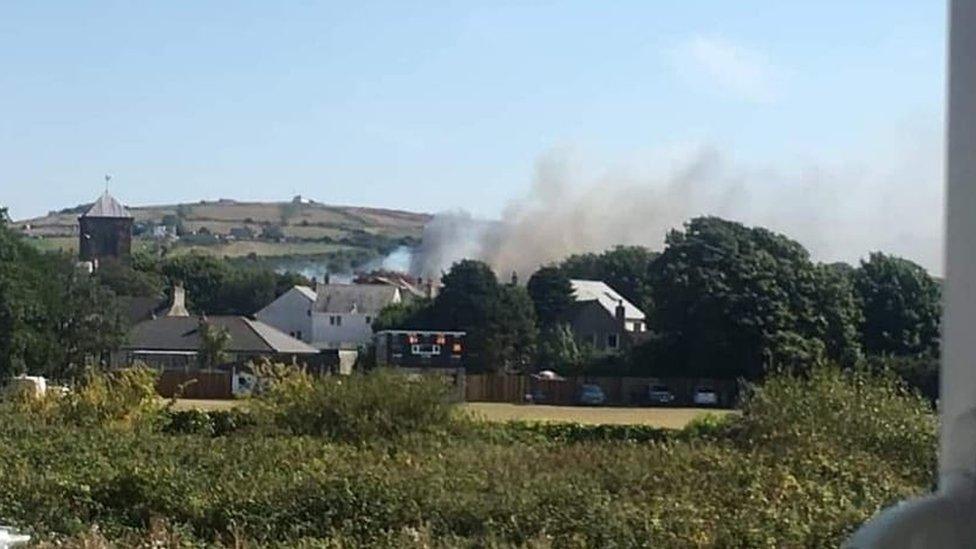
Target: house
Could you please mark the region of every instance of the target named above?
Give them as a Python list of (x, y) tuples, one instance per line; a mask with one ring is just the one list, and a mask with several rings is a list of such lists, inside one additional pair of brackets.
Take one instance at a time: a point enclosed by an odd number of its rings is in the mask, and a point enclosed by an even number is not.
[(243, 364), (252, 360), (264, 357), (276, 362), (293, 363), (309, 363), (319, 354), (318, 350), (259, 321), (240, 316), (166, 316), (144, 321), (133, 327), (129, 334), (128, 342), (121, 347), (117, 357), (113, 357), (113, 364), (124, 365), (139, 361), (162, 370), (191, 370), (197, 368), (197, 359), (202, 325), (207, 324), (226, 329), (231, 339), (226, 349), (228, 364)]
[(79, 219), (79, 260), (97, 265), (98, 261), (107, 257), (117, 259), (126, 258), (130, 255), (133, 230), (133, 217), (126, 208), (106, 191)]
[(205, 324), (225, 329), (230, 337), (226, 348), (227, 364), (242, 364), (254, 359), (265, 357), (276, 362), (295, 363), (316, 362), (319, 350), (263, 322), (240, 316), (202, 316), (190, 315), (185, 306), (185, 291), (178, 285), (173, 292), (173, 300), (169, 307), (134, 325), (130, 330), (127, 340), (112, 357), (112, 364), (118, 366), (140, 361), (160, 370), (176, 370), (189, 371), (197, 368), (197, 356), (201, 340), (201, 330)]
[(572, 279), (571, 284), (576, 302), (570, 322), (571, 329), (578, 342), (590, 345), (598, 352), (614, 353), (633, 344), (646, 330), (646, 317), (644, 313), (608, 285), (601, 281)]
[(433, 299), (437, 294), (440, 284), (432, 279), (415, 278), (405, 273), (383, 269), (378, 269), (367, 273), (358, 273), (352, 282), (359, 284), (385, 284), (398, 287), (404, 300), (417, 299)]
[(295, 338), (310, 344), (313, 344), (313, 310), (316, 300), (316, 292), (312, 288), (302, 285), (296, 285), (280, 296), (274, 301), (256, 313), (257, 319)]
[(354, 350), (372, 341), (372, 322), (384, 307), (402, 301), (400, 290), (395, 286), (384, 284), (319, 284), (314, 290), (305, 286), (295, 286), (256, 314), (257, 319), (278, 329), (319, 349), (337, 349)]

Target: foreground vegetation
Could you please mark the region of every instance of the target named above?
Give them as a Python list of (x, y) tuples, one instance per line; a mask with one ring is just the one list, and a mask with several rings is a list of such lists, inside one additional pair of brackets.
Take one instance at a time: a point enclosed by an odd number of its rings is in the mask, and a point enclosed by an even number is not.
[(436, 381), (409, 381), (386, 373), (341, 380), (320, 380), (289, 374), (244, 411), (175, 412), (160, 408), (145, 371), (95, 377), (68, 397), (31, 404), (4, 403), (0, 424), (0, 523), (12, 523), (47, 542), (90, 547), (157, 543), (164, 546), (332, 546), (729, 547), (833, 546), (880, 507), (928, 488), (934, 467), (935, 423), (927, 402), (907, 392), (891, 377), (817, 369), (804, 377), (778, 375), (747, 395), (741, 414), (695, 422), (680, 432), (646, 427), (479, 423), (456, 414)]

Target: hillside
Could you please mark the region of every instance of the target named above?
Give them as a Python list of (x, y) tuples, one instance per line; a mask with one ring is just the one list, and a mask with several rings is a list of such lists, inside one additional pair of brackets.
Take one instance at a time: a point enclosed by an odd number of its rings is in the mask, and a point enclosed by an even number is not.
[[(135, 219), (134, 234), (134, 249), (147, 249), (163, 254), (203, 253), (223, 257), (243, 257), (290, 260), (299, 258), (333, 260), (339, 258), (351, 267), (385, 255), (400, 245), (416, 243), (430, 218), (428, 214), (373, 208), (333, 206), (296, 198), (289, 202), (242, 202), (226, 199), (183, 204), (129, 207)], [(82, 204), (40, 217), (16, 221), (14, 225), (30, 236), (36, 245), (44, 249), (72, 252), (77, 249), (78, 218), (91, 204)]]

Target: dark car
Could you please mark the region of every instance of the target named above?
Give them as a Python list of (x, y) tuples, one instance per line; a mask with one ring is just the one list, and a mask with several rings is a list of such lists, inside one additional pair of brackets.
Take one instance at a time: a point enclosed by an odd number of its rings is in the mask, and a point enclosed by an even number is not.
[(674, 395), (666, 385), (652, 385), (648, 387), (647, 400), (648, 404), (655, 405), (669, 405), (673, 403), (675, 399)]
[(601, 387), (593, 384), (586, 384), (581, 386), (578, 398), (578, 403), (582, 405), (592, 405), (596, 406), (604, 404), (606, 400), (606, 396)]

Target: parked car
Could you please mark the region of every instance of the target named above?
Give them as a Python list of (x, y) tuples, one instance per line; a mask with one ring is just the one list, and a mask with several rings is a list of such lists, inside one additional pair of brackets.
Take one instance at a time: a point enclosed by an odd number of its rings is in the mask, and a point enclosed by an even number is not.
[(584, 405), (601, 405), (605, 403), (607, 397), (600, 386), (592, 384), (586, 384), (581, 386), (578, 398), (578, 403)]
[(714, 406), (718, 404), (718, 394), (712, 389), (699, 387), (701, 388), (696, 389), (694, 393), (693, 400), (694, 404), (706, 406)]
[(676, 399), (668, 386), (662, 385), (652, 385), (648, 387), (647, 400), (650, 405), (667, 405), (672, 403)]
[(532, 390), (527, 394), (525, 396), (525, 402), (535, 404), (545, 403), (547, 401), (547, 397), (545, 393), (540, 389), (537, 388)]

